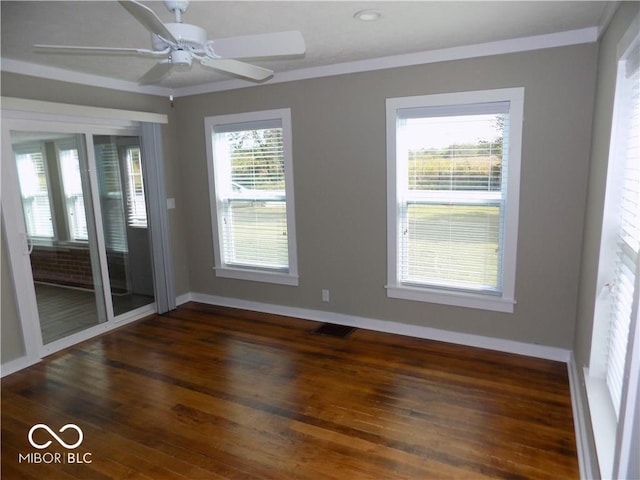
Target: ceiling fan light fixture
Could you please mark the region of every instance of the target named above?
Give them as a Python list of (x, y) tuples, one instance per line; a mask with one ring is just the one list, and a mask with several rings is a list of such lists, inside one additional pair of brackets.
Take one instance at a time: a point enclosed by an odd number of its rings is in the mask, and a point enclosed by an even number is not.
[(372, 22), (380, 20), (382, 17), (382, 12), (378, 10), (372, 9), (364, 9), (366, 10), (361, 10), (355, 13), (353, 16), (354, 19), (365, 22)]
[(182, 50), (173, 50), (170, 54), (169, 60), (172, 65), (179, 67), (183, 69), (187, 69), (191, 66), (192, 60), (192, 56), (190, 51)]

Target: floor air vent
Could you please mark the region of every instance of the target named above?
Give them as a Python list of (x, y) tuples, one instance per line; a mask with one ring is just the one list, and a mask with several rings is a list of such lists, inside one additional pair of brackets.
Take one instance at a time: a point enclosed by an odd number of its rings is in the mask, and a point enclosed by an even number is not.
[(310, 333), (315, 334), (333, 337), (340, 338), (344, 338), (353, 332), (357, 328), (353, 327), (340, 325), (328, 323), (325, 323), (315, 329), (310, 331)]

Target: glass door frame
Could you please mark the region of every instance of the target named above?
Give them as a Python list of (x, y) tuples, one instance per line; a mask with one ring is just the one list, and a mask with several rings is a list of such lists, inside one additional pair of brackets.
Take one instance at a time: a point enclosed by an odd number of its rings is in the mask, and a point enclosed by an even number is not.
[[(101, 216), (95, 152), (93, 146), (93, 135), (121, 135), (142, 137), (144, 121), (156, 123), (166, 123), (166, 115), (153, 114), (40, 102), (19, 99), (3, 99), (2, 122), (2, 217), (4, 237), (10, 264), (10, 269), (16, 295), (16, 303), (24, 340), (26, 365), (35, 363), (45, 356), (127, 323), (156, 312), (156, 302), (118, 317), (114, 316), (109, 283), (105, 242)], [(106, 305), (107, 321), (72, 335), (45, 345), (41, 333), (29, 253), (29, 248), (11, 139), (11, 131), (34, 132), (51, 132), (82, 135), (88, 165), (92, 213), (95, 220), (95, 228), (102, 282), (102, 289)], [(9, 104), (36, 108), (30, 109), (6, 110), (6, 100), (12, 100)], [(56, 113), (68, 111), (74, 115)]]

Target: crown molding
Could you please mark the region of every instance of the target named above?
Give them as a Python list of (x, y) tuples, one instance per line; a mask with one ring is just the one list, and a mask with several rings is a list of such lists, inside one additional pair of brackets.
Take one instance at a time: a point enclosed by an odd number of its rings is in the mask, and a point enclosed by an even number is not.
[(173, 91), (169, 88), (157, 86), (141, 86), (136, 83), (107, 77), (73, 71), (60, 68), (42, 65), (5, 58), (0, 58), (0, 71), (25, 75), (52, 80), (105, 88), (128, 92), (162, 96), (167, 96)]
[[(496, 55), (521, 52), (587, 43), (597, 42), (598, 27), (590, 27), (582, 29), (542, 35), (456, 47), (362, 60), (276, 73), (272, 78), (258, 85), (264, 85), (331, 76), (395, 68)], [(258, 86), (254, 83), (243, 80), (234, 79), (219, 82), (175, 89), (173, 93), (175, 97), (180, 97)]]
[(135, 83), (116, 79), (71, 71), (63, 69), (9, 59), (0, 59), (0, 69), (4, 71), (49, 79), (151, 95), (180, 97), (301, 80), (434, 63), (456, 60), (530, 51), (542, 49), (597, 42), (601, 27), (595, 26), (582, 29), (499, 41), (376, 58), (300, 69), (276, 73), (271, 79), (257, 84), (249, 81), (236, 79), (173, 89), (159, 86), (141, 86)]
[(609, 1), (606, 3), (599, 22), (597, 27), (598, 29), (598, 41), (603, 36), (615, 13), (621, 4), (621, 0), (616, 0), (614, 1)]

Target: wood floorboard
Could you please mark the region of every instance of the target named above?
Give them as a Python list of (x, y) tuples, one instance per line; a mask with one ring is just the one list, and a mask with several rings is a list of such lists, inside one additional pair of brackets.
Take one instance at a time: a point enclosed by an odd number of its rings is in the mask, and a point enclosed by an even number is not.
[[(566, 364), (556, 362), (358, 329), (345, 339), (309, 334), (316, 322), (192, 303), (164, 315), (151, 317), (48, 357), (43, 362), (2, 379), (2, 478), (121, 479), (340, 479), (566, 479), (579, 477)], [(31, 427), (42, 422), (56, 431), (69, 422), (81, 427), (85, 439), (73, 452), (91, 454), (91, 464), (51, 464), (19, 462), (20, 455), (35, 451), (26, 438)], [(35, 440), (55, 442), (41, 452), (67, 451), (42, 429)]]

